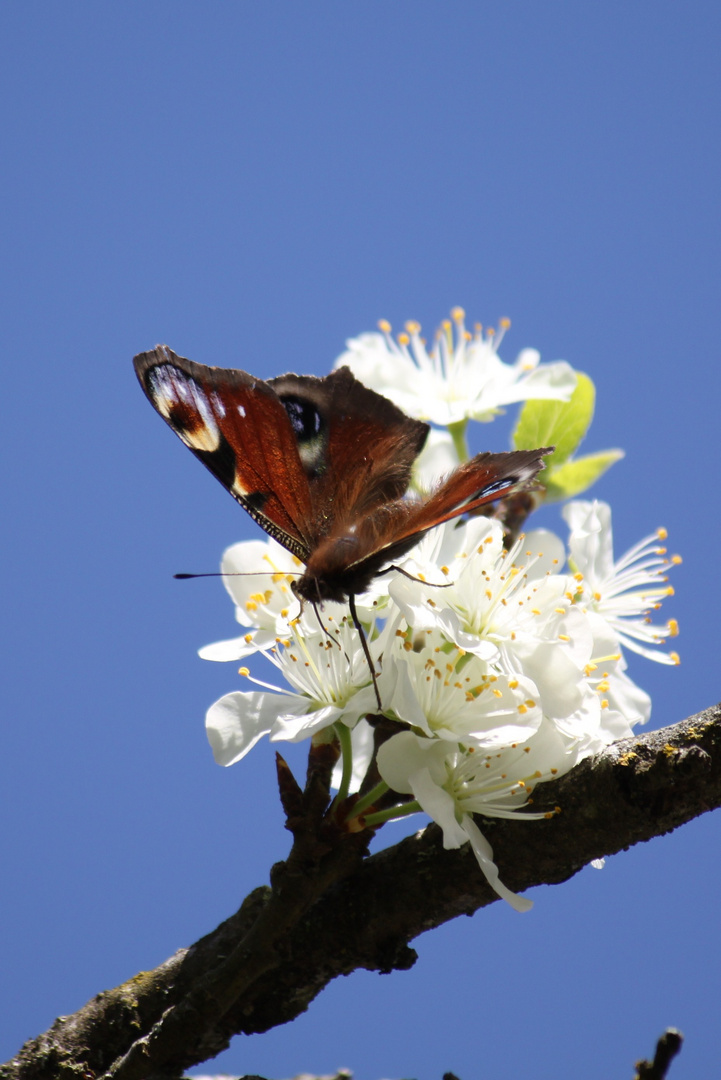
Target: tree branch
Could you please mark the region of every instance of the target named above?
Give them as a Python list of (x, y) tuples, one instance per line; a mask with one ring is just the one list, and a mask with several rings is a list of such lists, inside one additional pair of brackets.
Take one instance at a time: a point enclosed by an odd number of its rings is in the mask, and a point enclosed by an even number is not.
[[(235, 914), (191, 947), (179, 951), (162, 965), (96, 997), (74, 1015), (58, 1019), (46, 1033), (27, 1043), (13, 1060), (0, 1067), (0, 1080), (41, 1080), (172, 1077), (224, 1050), (233, 1034), (263, 1032), (300, 1014), (330, 980), (359, 968), (387, 972), (411, 967), (417, 956), (408, 943), (420, 933), (497, 900), (467, 847), (445, 852), (438, 827), (432, 826), (392, 847), (363, 859), (366, 835), (332, 832), (324, 798), (312, 774), (303, 794), (286, 785), (283, 801), (295, 841), (289, 859), (272, 870), (272, 886), (255, 889)], [(721, 704), (671, 727), (617, 743), (560, 779), (536, 787), (533, 811), (561, 807), (561, 812), (544, 821), (485, 819), (481, 827), (492, 844), (503, 882), (515, 891), (567, 880), (591, 860), (663, 834), (721, 804)]]

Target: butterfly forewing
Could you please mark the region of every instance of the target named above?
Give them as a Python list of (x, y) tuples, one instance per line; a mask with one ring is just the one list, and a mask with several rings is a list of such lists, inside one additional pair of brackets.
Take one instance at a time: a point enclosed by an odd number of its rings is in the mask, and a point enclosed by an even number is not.
[(178, 356), (164, 345), (136, 357), (134, 363), (140, 382), (150, 401), (181, 439), (267, 532), (305, 562), (316, 539), (308, 481), (299, 453), (297, 439), (287, 413), (280, 400), (266, 384), (241, 371), (203, 366)]

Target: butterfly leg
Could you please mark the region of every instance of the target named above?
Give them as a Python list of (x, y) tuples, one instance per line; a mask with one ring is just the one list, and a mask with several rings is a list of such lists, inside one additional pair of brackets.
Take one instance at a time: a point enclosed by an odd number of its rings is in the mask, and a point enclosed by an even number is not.
[(377, 676), (363, 627), (359, 619), (355, 603), (354, 595), (351, 593), (348, 598), (350, 612), (353, 623), (360, 636), (361, 643), (370, 671), (372, 679), (379, 712), (383, 711), (382, 704), (377, 682)]

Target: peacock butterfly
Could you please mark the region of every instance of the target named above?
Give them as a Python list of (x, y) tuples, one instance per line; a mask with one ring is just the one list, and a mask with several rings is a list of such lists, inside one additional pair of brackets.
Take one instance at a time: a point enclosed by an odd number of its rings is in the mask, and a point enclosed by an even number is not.
[[(165, 345), (134, 357), (135, 370), (146, 396), (172, 429), (264, 530), (305, 563), (305, 571), (292, 587), (297, 596), (314, 604), (348, 600), (353, 619), (361, 634), (353, 597), (365, 590), (380, 571), (409, 551), (430, 528), (498, 499), (533, 478), (543, 467), (543, 458), (553, 448), (479, 454), (458, 467), (423, 501), (406, 500), (412, 467), (427, 438), (429, 426), (404, 414), (397, 406), (359, 382), (346, 367), (321, 377), (287, 374), (263, 382), (243, 371), (200, 365), (178, 356)], [(361, 638), (370, 663), (365, 637)]]

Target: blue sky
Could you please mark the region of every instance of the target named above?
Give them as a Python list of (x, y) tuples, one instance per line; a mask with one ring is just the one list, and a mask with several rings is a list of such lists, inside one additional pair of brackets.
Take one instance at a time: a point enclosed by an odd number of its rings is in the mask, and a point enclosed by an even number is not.
[[(0, 331), (5, 395), (3, 677), (0, 998), (4, 1003), (0, 1058), (99, 991), (153, 966), (216, 925), (288, 850), (267, 745), (228, 771), (214, 766), (202, 727), (206, 707), (237, 684), (233, 669), (197, 660), (198, 646), (233, 634), (232, 610), (217, 582), (173, 582), (177, 570), (213, 570), (227, 545), (258, 530), (147, 408), (130, 366), (133, 354), (163, 342), (198, 362), (241, 367), (265, 378), (287, 370), (324, 374), (349, 338), (386, 318), (396, 327), (415, 317), (430, 331), (456, 303), (484, 324), (513, 320), (501, 354), (509, 361), (526, 345), (590, 373), (598, 388), (597, 416), (585, 448), (623, 447), (628, 455), (596, 488), (612, 504), (618, 552), (662, 524), (684, 559), (667, 612), (681, 622), (681, 668), (633, 663), (630, 674), (654, 696), (653, 726), (665, 726), (717, 701), (719, 458), (719, 8), (713, 4), (432, 1), (195, 4), (184, 0), (91, 4), (8, 3), (0, 11), (0, 113), (2, 126)], [(523, 1069), (539, 1080), (625, 1076), (669, 1023), (687, 1035), (673, 1080), (710, 1075), (719, 1059), (719, 819), (710, 814), (679, 831), (586, 870), (562, 887), (536, 889), (534, 912), (520, 917), (502, 904), (419, 939), (416, 968), (387, 978), (362, 972), (334, 983), (295, 1024), (235, 1043), (211, 1068), (279, 1077), (349, 1066), (358, 1078), (504, 1077)], [(509, 428), (501, 422), (484, 429), (485, 449), (506, 449)]]

